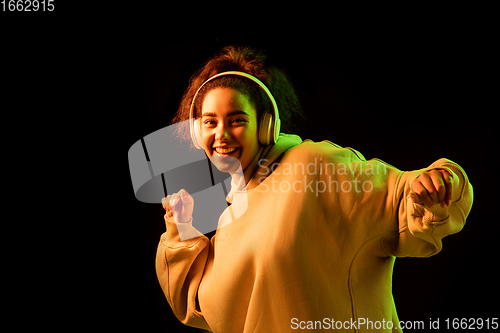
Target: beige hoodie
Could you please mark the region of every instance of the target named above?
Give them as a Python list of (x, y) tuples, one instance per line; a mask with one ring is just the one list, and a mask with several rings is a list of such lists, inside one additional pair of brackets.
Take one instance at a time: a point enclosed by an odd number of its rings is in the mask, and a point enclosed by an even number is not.
[[(231, 197), (235, 201), (221, 216), (218, 230), (211, 240), (202, 235), (181, 242), (176, 222), (166, 218), (167, 231), (162, 235), (157, 249), (156, 268), (159, 282), (174, 313), (184, 324), (223, 333), (258, 332), (328, 331), (333, 330), (363, 332), (376, 330), (380, 332), (401, 332), (392, 294), (392, 270), (396, 257), (429, 257), (441, 251), (443, 237), (460, 231), (471, 208), (473, 197), (472, 187), (461, 167), (446, 159), (440, 159), (427, 168), (409, 172), (403, 172), (377, 159), (366, 161), (360, 153), (350, 148), (342, 148), (328, 141), (317, 143), (294, 136), (281, 136), (277, 144), (265, 148), (251, 166), (256, 168), (246, 187), (232, 188)], [(446, 169), (452, 174), (454, 182), (452, 201), (447, 219), (436, 222), (432, 213), (413, 203), (409, 197), (411, 182), (420, 172), (434, 168)], [(199, 235), (190, 223), (178, 227)]]

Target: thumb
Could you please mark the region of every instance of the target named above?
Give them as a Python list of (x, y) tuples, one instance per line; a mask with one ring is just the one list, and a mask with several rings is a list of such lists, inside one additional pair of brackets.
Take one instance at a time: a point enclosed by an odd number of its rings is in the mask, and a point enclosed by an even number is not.
[(191, 195), (184, 189), (183, 189), (179, 191), (178, 196), (179, 194), (179, 199), (182, 200), (183, 204), (191, 204), (193, 203), (193, 199)]
[(174, 194), (170, 196), (170, 202), (169, 202), (171, 207), (173, 208), (180, 202), (180, 198), (179, 193), (174, 193)]

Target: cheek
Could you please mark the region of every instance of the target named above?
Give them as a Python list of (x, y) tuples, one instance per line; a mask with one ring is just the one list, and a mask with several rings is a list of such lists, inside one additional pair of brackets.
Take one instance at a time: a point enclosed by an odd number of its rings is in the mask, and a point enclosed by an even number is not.
[(201, 129), (200, 131), (201, 139), (203, 145), (206, 151), (207, 146), (208, 147), (212, 147), (213, 145), (214, 138), (215, 136), (211, 133), (205, 130)]
[(240, 143), (246, 147), (246, 148), (250, 148), (254, 147), (258, 145), (258, 139), (257, 132), (255, 128), (247, 128), (247, 129), (243, 131), (238, 135)]
[(242, 137), (242, 141), (240, 141), (244, 148), (243, 152), (245, 159), (247, 159), (251, 160), (257, 152), (259, 148), (259, 145), (257, 133), (254, 129), (254, 131), (247, 131)]

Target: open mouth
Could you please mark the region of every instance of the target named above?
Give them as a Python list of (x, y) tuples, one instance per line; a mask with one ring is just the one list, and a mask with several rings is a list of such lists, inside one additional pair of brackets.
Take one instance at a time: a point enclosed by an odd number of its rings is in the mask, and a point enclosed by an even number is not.
[(217, 147), (219, 148), (214, 148), (214, 152), (215, 151), (217, 155), (224, 156), (228, 156), (232, 155), (238, 151), (240, 149), (237, 147), (229, 147), (225, 148)]

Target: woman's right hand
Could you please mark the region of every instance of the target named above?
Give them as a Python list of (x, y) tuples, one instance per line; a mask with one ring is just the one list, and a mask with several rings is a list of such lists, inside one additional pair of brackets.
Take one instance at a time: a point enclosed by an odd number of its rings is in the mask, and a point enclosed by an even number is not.
[(180, 223), (185, 223), (190, 222), (192, 217), (194, 205), (194, 201), (191, 195), (185, 190), (181, 189), (180, 191), (172, 195), (168, 195), (167, 197), (162, 199), (162, 203), (163, 207), (166, 211), (167, 218), (171, 218), (174, 217), (175, 222)]

